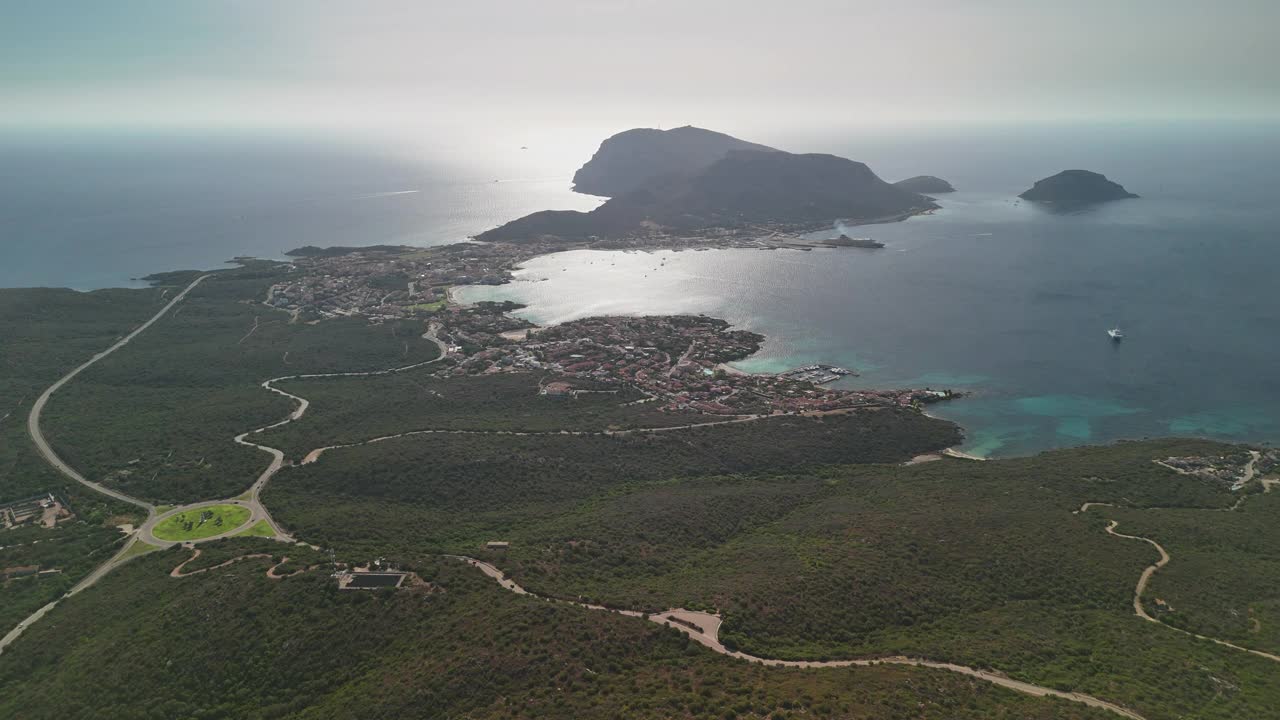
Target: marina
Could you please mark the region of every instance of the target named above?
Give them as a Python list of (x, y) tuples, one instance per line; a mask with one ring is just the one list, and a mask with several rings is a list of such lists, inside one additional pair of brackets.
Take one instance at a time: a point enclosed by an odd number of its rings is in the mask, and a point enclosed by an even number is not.
[(813, 364), (780, 373), (780, 377), (790, 380), (809, 382), (816, 384), (825, 384), (836, 381), (843, 377), (858, 374), (848, 369), (831, 365)]

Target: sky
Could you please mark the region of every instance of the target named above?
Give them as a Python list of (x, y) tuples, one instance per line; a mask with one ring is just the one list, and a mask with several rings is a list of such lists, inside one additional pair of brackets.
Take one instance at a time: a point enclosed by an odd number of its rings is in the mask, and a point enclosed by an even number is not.
[(1271, 37), (1280, 23), (1280, 3), (1275, 0), (779, 0), (771, 3), (746, 0), (359, 0), (91, 0), (0, 1), (0, 124), (136, 126), (386, 127), (460, 124), (673, 125), (696, 119), (702, 124), (865, 124), (1280, 117), (1280, 45)]

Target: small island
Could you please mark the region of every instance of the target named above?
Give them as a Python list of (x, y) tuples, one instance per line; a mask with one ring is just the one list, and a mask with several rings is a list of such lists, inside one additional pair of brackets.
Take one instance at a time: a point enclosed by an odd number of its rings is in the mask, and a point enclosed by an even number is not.
[(955, 188), (947, 181), (937, 177), (928, 175), (922, 175), (913, 177), (893, 183), (897, 187), (913, 192), (926, 195), (955, 192)]
[(1128, 192), (1123, 186), (1108, 179), (1102, 174), (1079, 169), (1064, 171), (1036, 182), (1032, 188), (1019, 195), (1022, 199), (1055, 205), (1059, 207), (1076, 207), (1121, 199), (1138, 198), (1138, 195)]

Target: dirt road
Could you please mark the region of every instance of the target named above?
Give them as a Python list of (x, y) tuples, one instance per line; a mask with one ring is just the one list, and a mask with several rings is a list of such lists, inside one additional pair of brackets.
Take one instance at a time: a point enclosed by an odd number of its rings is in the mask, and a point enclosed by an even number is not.
[[(1166, 624), (1146, 611), (1142, 601), (1143, 594), (1155, 573), (1171, 561), (1171, 556), (1164, 547), (1150, 538), (1117, 532), (1118, 521), (1110, 520), (1105, 532), (1119, 538), (1145, 542), (1149, 544), (1157, 550), (1159, 557), (1156, 563), (1145, 568), (1138, 579), (1134, 592), (1133, 607), (1136, 615), (1145, 620), (1194, 638), (1211, 642), (1221, 646), (1248, 653), (1276, 662), (1280, 662), (1280, 655), (1241, 646), (1219, 639), (1194, 633)], [(1111, 506), (1106, 503), (1086, 503), (1078, 512), (1086, 512), (1090, 507), (1101, 506)], [(1233, 511), (1241, 505), (1239, 501), (1229, 509), (1213, 509), (1207, 511)]]
[[(673, 628), (715, 652), (738, 659), (773, 667), (822, 668), (867, 667), (882, 664), (905, 665), (938, 669), (965, 675), (1022, 693), (1042, 697), (1055, 697), (1106, 710), (1131, 720), (1147, 720), (1142, 715), (1113, 703), (1085, 694), (1062, 691), (1013, 679), (998, 673), (955, 664), (918, 658), (895, 656), (829, 661), (800, 661), (769, 659), (729, 650), (718, 639), (722, 619), (714, 614), (677, 608), (659, 613), (647, 615), (649, 621)], [(559, 600), (530, 593), (490, 563), (463, 556), (451, 555), (450, 557), (467, 563), (495, 580), (505, 589), (516, 594), (532, 596), (594, 610), (614, 613), (631, 617), (647, 617), (639, 611), (607, 608), (603, 606)]]

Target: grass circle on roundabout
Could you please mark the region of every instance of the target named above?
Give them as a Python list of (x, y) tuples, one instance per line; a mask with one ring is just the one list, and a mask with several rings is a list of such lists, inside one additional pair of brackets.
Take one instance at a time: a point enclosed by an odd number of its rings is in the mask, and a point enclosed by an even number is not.
[(230, 504), (219, 504), (179, 511), (166, 518), (155, 526), (152, 532), (156, 538), (168, 541), (182, 541), (202, 539), (230, 532), (243, 525), (250, 519), (251, 510), (242, 506)]

